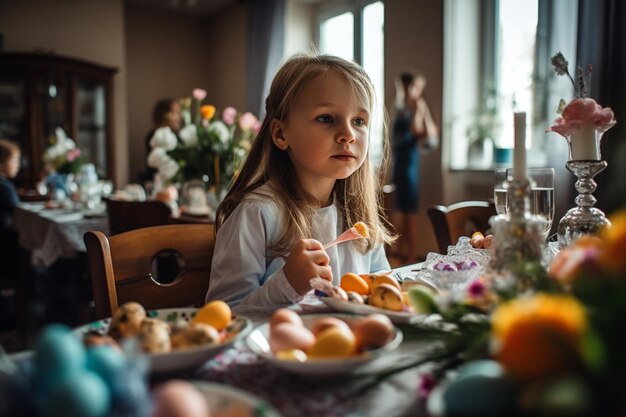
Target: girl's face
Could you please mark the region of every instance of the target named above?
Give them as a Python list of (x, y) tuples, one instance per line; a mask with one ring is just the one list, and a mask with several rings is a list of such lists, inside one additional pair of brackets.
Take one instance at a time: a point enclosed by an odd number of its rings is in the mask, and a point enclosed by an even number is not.
[(347, 178), (361, 166), (367, 156), (370, 115), (368, 106), (360, 101), (347, 81), (333, 72), (318, 76), (307, 83), (297, 96), (285, 120), (279, 121), (275, 119), (272, 123), (272, 139), (279, 148), (288, 152), (300, 180), (307, 191), (323, 202), (327, 201), (336, 180)]
[(20, 168), (20, 153), (17, 152), (12, 154), (9, 158), (4, 164), (0, 165), (1, 173), (5, 175), (8, 178), (12, 178), (16, 177), (18, 172)]

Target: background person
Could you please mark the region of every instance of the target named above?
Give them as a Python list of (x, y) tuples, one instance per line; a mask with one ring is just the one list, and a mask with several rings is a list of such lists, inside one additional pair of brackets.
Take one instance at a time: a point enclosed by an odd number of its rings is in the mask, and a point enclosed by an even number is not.
[(418, 234), (418, 227), (417, 216), (419, 204), (420, 184), (420, 149), (431, 150), (438, 146), (438, 129), (431, 116), (429, 108), (422, 94), (426, 86), (426, 80), (424, 76), (415, 74), (411, 72), (402, 72), (396, 81), (396, 100), (394, 112), (392, 136), (393, 168), (393, 182), (396, 188), (393, 222), (399, 232), (398, 253), (407, 264), (418, 262), (420, 258), (417, 252)]

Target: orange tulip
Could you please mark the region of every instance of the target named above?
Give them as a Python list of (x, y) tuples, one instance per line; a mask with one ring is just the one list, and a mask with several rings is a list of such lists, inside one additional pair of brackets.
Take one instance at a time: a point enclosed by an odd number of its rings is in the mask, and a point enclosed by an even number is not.
[(201, 114), (204, 119), (209, 120), (215, 115), (216, 111), (216, 107), (212, 105), (205, 105), (201, 106), (200, 111)]

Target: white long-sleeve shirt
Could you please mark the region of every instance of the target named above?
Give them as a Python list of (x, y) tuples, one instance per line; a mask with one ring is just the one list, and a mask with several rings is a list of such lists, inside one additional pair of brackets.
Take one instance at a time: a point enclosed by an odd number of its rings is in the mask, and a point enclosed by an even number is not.
[[(228, 303), (235, 313), (244, 315), (269, 313), (277, 308), (286, 306), (300, 302), (304, 297), (296, 292), (287, 279), (283, 271), (284, 259), (271, 253), (269, 248), (280, 236), (284, 222), (279, 208), (275, 201), (277, 197), (265, 184), (256, 191), (264, 195), (251, 194), (244, 199), (219, 229), (213, 257), (209, 287), (205, 301), (222, 300)], [(338, 285), (341, 277), (347, 272), (362, 273), (372, 273), (391, 269), (382, 245), (364, 254), (358, 252), (352, 241), (331, 247), (327, 250), (333, 275), (333, 284)], [(343, 220), (338, 214), (335, 204), (315, 210), (313, 238), (324, 244), (333, 240), (347, 228)]]

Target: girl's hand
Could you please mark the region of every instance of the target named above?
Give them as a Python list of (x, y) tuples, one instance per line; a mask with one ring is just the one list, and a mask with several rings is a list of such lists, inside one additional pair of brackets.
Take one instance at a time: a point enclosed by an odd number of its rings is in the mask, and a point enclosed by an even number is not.
[(329, 265), (329, 257), (323, 247), (322, 243), (314, 239), (302, 239), (297, 242), (289, 255), (285, 260), (285, 264), (283, 270), (287, 279), (295, 290), (302, 296), (312, 289), (309, 283), (310, 279), (318, 277), (325, 279), (332, 282), (332, 271)]

